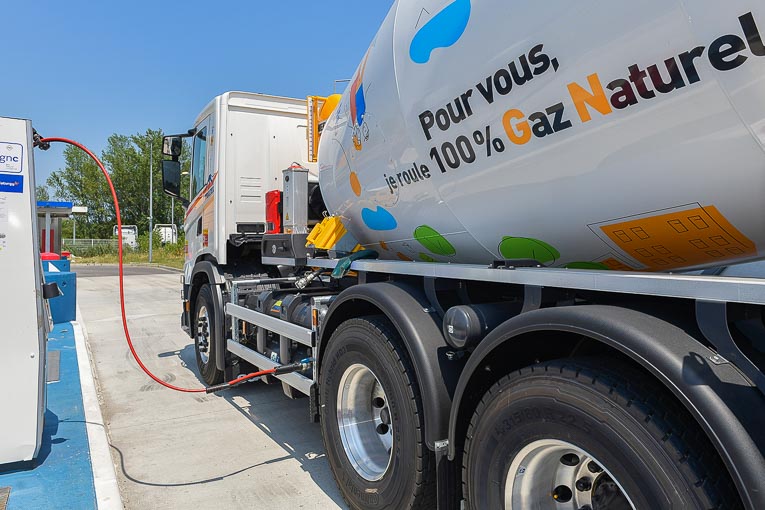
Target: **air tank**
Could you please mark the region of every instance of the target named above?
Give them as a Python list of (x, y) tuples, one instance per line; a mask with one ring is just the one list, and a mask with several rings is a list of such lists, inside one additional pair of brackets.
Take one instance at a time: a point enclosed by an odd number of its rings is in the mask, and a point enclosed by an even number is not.
[(764, 258), (765, 254), (765, 6), (761, 0), (712, 1), (648, 0), (642, 2), (462, 0), (400, 0), (393, 5), (322, 133), (319, 151), (319, 180), (327, 207), (365, 247), (377, 250), (383, 258), (430, 262), (485, 263), (500, 259), (535, 259), (551, 267), (661, 271), (693, 269)]

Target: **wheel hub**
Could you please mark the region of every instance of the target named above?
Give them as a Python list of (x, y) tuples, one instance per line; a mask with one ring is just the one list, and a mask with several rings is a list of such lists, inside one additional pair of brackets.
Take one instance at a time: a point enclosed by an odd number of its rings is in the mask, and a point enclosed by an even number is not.
[(634, 506), (621, 486), (607, 469), (590, 454), (577, 446), (560, 440), (548, 439), (533, 442), (522, 449), (513, 460), (506, 476), (505, 487), (505, 509), (606, 510), (636, 510)]
[(209, 315), (206, 306), (202, 305), (199, 309), (197, 315), (197, 332), (196, 339), (197, 347), (202, 363), (207, 364), (209, 360), (209, 340), (210, 336), (209, 325)]
[(340, 379), (337, 404), (337, 417), (341, 441), (346, 455), (351, 464), (359, 475), (366, 480), (373, 481), (381, 479), (391, 463), (393, 442), (392, 425), (389, 404), (385, 391), (374, 373), (364, 365), (354, 364), (347, 368)]

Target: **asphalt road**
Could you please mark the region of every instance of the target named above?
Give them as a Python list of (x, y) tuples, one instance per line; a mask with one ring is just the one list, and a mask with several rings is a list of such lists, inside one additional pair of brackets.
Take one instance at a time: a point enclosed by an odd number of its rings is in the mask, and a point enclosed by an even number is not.
[[(73, 270), (77, 272), (78, 278), (91, 277), (118, 276), (118, 266), (115, 264), (73, 264)], [(180, 274), (182, 271), (171, 268), (162, 266), (136, 265), (129, 264), (124, 266), (123, 274), (127, 276), (151, 275), (160, 274)], [(176, 276), (176, 284), (180, 280)]]
[[(115, 266), (74, 266), (78, 274), (78, 302), (87, 332), (91, 361), (95, 368), (102, 410), (107, 427), (123, 503), (127, 509), (250, 509), (345, 508), (325, 458), (319, 426), (308, 422), (308, 403), (306, 399), (291, 400), (284, 396), (280, 385), (250, 384), (216, 395), (178, 393), (164, 388), (144, 375), (130, 355), (122, 334)], [(192, 343), (179, 327), (180, 297), (179, 272), (160, 268), (133, 265), (126, 273), (126, 296), (130, 330), (135, 345), (147, 366), (165, 381), (181, 386), (200, 387)]]

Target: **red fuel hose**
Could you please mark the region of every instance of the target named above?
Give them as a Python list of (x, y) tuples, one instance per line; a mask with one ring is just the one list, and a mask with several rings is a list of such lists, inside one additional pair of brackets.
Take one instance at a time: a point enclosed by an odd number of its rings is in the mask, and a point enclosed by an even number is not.
[(144, 364), (135, 350), (130, 334), (127, 322), (124, 292), (123, 259), (122, 226), (119, 204), (115, 189), (110, 177), (103, 164), (92, 152), (80, 143), (66, 138), (52, 137), (39, 139), (36, 143), (47, 143), (58, 142), (70, 144), (82, 150), (95, 161), (102, 172), (109, 186), (115, 208), (118, 228), (118, 262), (119, 290), (122, 322), (126, 341), (133, 357), (141, 369), (152, 379), (159, 384), (172, 390), (188, 393), (208, 393), (223, 390), (251, 379), (265, 375), (278, 373), (278, 368), (264, 370), (248, 374), (223, 384), (208, 388), (184, 388), (167, 383), (152, 373)]

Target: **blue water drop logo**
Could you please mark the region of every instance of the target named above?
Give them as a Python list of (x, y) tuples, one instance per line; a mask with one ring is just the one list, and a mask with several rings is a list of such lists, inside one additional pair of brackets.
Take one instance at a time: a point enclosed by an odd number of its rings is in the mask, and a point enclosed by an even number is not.
[(397, 228), (397, 221), (391, 213), (381, 206), (377, 206), (376, 210), (364, 208), (361, 213), (362, 219), (368, 228), (378, 231), (387, 231)]
[(439, 48), (446, 48), (455, 44), (462, 36), (468, 24), (471, 12), (471, 0), (455, 0), (436, 15), (421, 28), (415, 35), (410, 45), (410, 57), (414, 63), (425, 64), (430, 60), (432, 52)]

